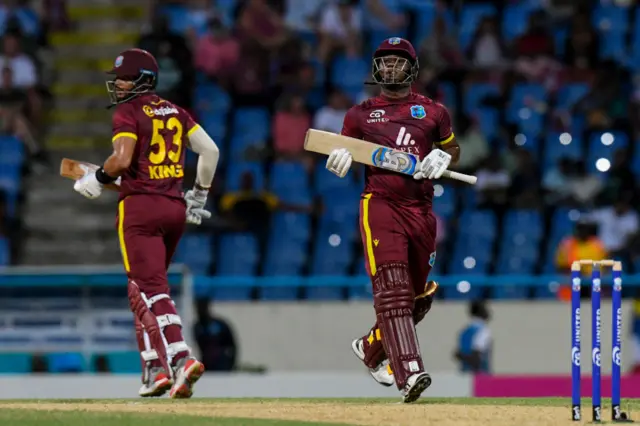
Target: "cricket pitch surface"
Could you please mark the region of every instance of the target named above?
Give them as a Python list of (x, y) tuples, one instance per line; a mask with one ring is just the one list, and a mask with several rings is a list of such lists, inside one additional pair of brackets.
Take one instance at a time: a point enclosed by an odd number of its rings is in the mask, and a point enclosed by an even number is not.
[[(584, 419), (582, 423), (570, 421), (570, 404), (567, 398), (536, 399), (424, 398), (413, 404), (402, 404), (394, 399), (197, 399), (178, 401), (164, 399), (146, 400), (10, 400), (0, 401), (0, 425), (15, 426), (107, 426), (200, 426), (205, 425), (228, 426), (317, 426), (324, 425), (407, 426), (429, 425), (448, 426), (486, 425), (498, 426), (533, 425), (572, 425), (589, 423), (591, 418), (590, 400), (583, 400), (582, 413)], [(640, 408), (640, 400), (628, 400), (623, 402), (623, 409), (635, 420), (634, 409)], [(610, 411), (606, 408), (603, 412), (603, 419), (610, 419)], [(603, 402), (603, 406), (608, 408), (609, 404)]]

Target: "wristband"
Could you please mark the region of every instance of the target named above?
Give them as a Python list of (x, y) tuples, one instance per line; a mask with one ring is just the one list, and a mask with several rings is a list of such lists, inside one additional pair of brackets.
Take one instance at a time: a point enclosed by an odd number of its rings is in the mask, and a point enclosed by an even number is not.
[(98, 182), (104, 185), (112, 183), (116, 181), (118, 177), (114, 177), (116, 178), (110, 176), (105, 172), (103, 167), (100, 167), (95, 173), (96, 179)]

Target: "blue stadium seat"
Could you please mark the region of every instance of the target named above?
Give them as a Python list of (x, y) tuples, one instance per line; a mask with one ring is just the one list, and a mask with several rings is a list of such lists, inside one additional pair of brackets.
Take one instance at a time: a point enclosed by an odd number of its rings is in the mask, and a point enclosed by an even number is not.
[(593, 24), (600, 33), (615, 32), (620, 32), (624, 33), (628, 30), (629, 24), (629, 17), (628, 8), (614, 5), (602, 5), (598, 4), (592, 12), (592, 20)]
[(438, 85), (438, 89), (441, 93), (442, 98), (442, 103), (447, 106), (451, 110), (457, 110), (457, 103), (456, 86), (452, 83), (447, 82), (443, 82)]
[(203, 121), (205, 116), (225, 117), (231, 106), (231, 98), (226, 91), (216, 84), (210, 83), (205, 83), (203, 84), (199, 84), (194, 92), (194, 99), (193, 103), (198, 113), (199, 121)]
[(565, 46), (566, 40), (569, 34), (568, 27), (564, 26), (553, 29), (554, 44), (555, 48), (555, 55), (564, 55), (565, 51)]
[(323, 207), (324, 205), (323, 215), (332, 218), (333, 220), (341, 222), (351, 220), (359, 215), (360, 198), (361, 190), (355, 186), (354, 186), (334, 190), (332, 193), (323, 198)]
[(186, 234), (181, 240), (174, 256), (174, 262), (186, 264), (194, 274), (207, 274), (210, 266), (214, 259), (213, 252), (213, 239), (210, 235), (202, 234)]
[(24, 145), (18, 138), (11, 136), (0, 136), (0, 165), (14, 166), (19, 167), (23, 164), (25, 153)]
[(272, 190), (296, 190), (301, 188), (305, 189), (309, 188), (309, 178), (304, 164), (300, 162), (290, 161), (278, 161), (273, 164), (271, 168), (269, 187)]
[(487, 139), (491, 139), (497, 137), (500, 128), (499, 123), (500, 116), (498, 111), (494, 108), (488, 107), (478, 107), (475, 111), (473, 115), (473, 119), (478, 123), (481, 131)]
[(608, 31), (600, 34), (600, 44), (599, 49), (600, 57), (604, 59), (612, 59), (625, 64), (627, 55), (626, 46), (626, 33), (619, 31)]
[(331, 67), (331, 84), (340, 89), (354, 100), (361, 91), (363, 83), (367, 78), (370, 72), (370, 64), (362, 57), (355, 57), (350, 58), (345, 56), (341, 56), (335, 59)]
[[(241, 276), (227, 277), (225, 280), (225, 286), (215, 286), (209, 289), (208, 294), (210, 294), (214, 301), (242, 301), (251, 300), (253, 291), (252, 285), (254, 282), (254, 278), (250, 276), (240, 275)], [(196, 284), (198, 283), (198, 279), (196, 276)]]
[(309, 240), (311, 233), (311, 221), (309, 215), (303, 213), (293, 212), (281, 212), (275, 214), (272, 219), (272, 236), (305, 243)]
[(228, 191), (236, 191), (240, 189), (242, 175), (246, 172), (248, 172), (252, 174), (254, 182), (254, 190), (260, 190), (265, 189), (265, 180), (264, 166), (260, 163), (234, 162), (226, 169), (226, 179), (225, 186)]
[(225, 117), (221, 115), (215, 115), (207, 114), (201, 119), (200, 124), (205, 131), (216, 141), (222, 141), (225, 139), (227, 132), (227, 126), (225, 121)]
[(269, 242), (264, 267), (265, 267), (264, 274), (267, 276), (290, 276), (299, 275), (306, 261), (307, 245), (306, 241), (291, 238), (274, 230)]
[(510, 123), (518, 125), (521, 132), (531, 136), (539, 136), (544, 128), (544, 112), (538, 109), (537, 104), (546, 104), (547, 100), (547, 92), (543, 85), (526, 83), (524, 84), (516, 84), (512, 89), (511, 95), (507, 110), (507, 119)]
[(337, 241), (334, 236), (319, 233), (316, 240), (311, 269), (311, 274), (316, 275), (346, 275), (352, 262), (353, 251), (350, 243), (346, 241)]
[(31, 372), (32, 355), (27, 353), (0, 353), (0, 374), (25, 374)]
[(358, 222), (354, 216), (334, 217), (326, 215), (322, 215), (320, 219), (318, 230), (319, 235), (335, 235), (339, 236), (342, 242), (349, 243), (353, 242), (359, 237), (358, 228), (359, 227)]
[(217, 268), (218, 275), (254, 275), (259, 259), (259, 248), (255, 237), (250, 234), (237, 233), (224, 235), (220, 237), (219, 241), (218, 270)]
[(583, 144), (579, 137), (565, 133), (549, 133), (547, 136), (544, 151), (544, 161), (543, 163), (545, 168), (556, 166), (560, 158), (566, 157), (577, 160), (583, 157)]
[(629, 143), (627, 135), (621, 132), (603, 132), (592, 134), (589, 140), (589, 144), (587, 160), (587, 167), (589, 171), (594, 172), (597, 170), (596, 165), (597, 160), (603, 158), (612, 161), (616, 150), (628, 147)]
[(526, 235), (537, 240), (541, 238), (544, 230), (543, 227), (543, 220), (541, 215), (538, 211), (532, 210), (511, 210), (506, 213), (504, 225), (504, 234), (511, 236), (522, 234)]
[(480, 101), (487, 96), (492, 95), (499, 95), (499, 88), (496, 84), (482, 83), (478, 84), (472, 84), (467, 87), (463, 95), (463, 104), (464, 112), (469, 115), (473, 115), (480, 106)]
[(270, 124), (271, 120), (269, 112), (266, 108), (252, 107), (243, 107), (235, 110), (232, 127), (232, 134), (236, 137), (240, 138), (240, 137), (255, 141), (269, 139), (270, 131)]
[(6, 266), (10, 264), (10, 255), (9, 242), (6, 238), (2, 237), (0, 237), (0, 266)]
[(470, 240), (484, 240), (493, 241), (497, 233), (497, 222), (494, 212), (487, 210), (467, 210), (462, 212), (459, 219), (459, 235)]
[(492, 288), (492, 297), (495, 299), (503, 300), (522, 299), (526, 298), (529, 290), (527, 286), (517, 285), (500, 285)]
[(477, 28), (482, 19), (488, 16), (495, 16), (496, 10), (494, 6), (490, 4), (471, 4), (463, 6), (460, 17), (459, 38), (462, 48), (467, 48), (472, 39)]
[(582, 83), (572, 83), (563, 86), (559, 88), (556, 97), (556, 106), (561, 109), (569, 109), (577, 103), (581, 99), (590, 91), (590, 87), (586, 84)]
[(175, 4), (169, 4), (163, 5), (160, 9), (160, 13), (166, 15), (169, 21), (169, 28), (172, 33), (185, 34), (189, 28), (190, 21), (189, 12), (187, 8), (183, 5)]
[(477, 300), (483, 293), (484, 289), (482, 286), (476, 285), (471, 282), (469, 287), (465, 285), (453, 286), (445, 286), (441, 289), (445, 299), (452, 300)]
[[(414, 14), (416, 21), (416, 29), (412, 39), (411, 40), (414, 46), (419, 46), (423, 41), (427, 37), (432, 33), (434, 21), (437, 15), (437, 11), (435, 9), (435, 3), (431, 2), (426, 2), (419, 0), (405, 0), (409, 3), (407, 6)], [(452, 29), (452, 26), (447, 27)]]
[(442, 217), (450, 217), (455, 211), (456, 202), (456, 198), (455, 187), (447, 185), (441, 185), (443, 189), (442, 191), (435, 191), (433, 205), (434, 212), (438, 215)]
[(314, 190), (317, 195), (324, 195), (331, 197), (333, 191), (337, 189), (339, 190), (345, 188), (357, 188), (357, 184), (353, 181), (353, 175), (349, 174), (343, 178), (341, 178), (330, 172), (326, 169), (324, 163), (319, 163), (316, 168), (313, 176), (314, 184)]
[(502, 23), (502, 34), (506, 41), (512, 41), (523, 34), (527, 30), (529, 16), (533, 9), (530, 5), (524, 4), (509, 4), (504, 8)]

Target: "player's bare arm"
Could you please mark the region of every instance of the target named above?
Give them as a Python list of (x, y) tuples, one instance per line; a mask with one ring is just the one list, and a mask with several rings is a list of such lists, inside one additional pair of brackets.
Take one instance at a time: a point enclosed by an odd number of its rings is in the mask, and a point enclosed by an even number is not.
[(107, 158), (100, 172), (107, 177), (99, 176), (98, 179), (108, 180), (117, 178), (130, 166), (133, 156), (137, 137), (134, 135), (116, 135), (113, 140), (113, 153)]
[(456, 164), (460, 157), (460, 147), (454, 137), (452, 140), (445, 143), (436, 144), (437, 147), (445, 152), (451, 156), (450, 164)]

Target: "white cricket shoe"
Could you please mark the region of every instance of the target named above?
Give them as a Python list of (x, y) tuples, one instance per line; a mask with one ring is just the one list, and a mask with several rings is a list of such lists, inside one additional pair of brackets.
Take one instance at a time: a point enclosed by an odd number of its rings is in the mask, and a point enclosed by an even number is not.
[[(395, 379), (391, 371), (388, 359), (384, 361), (374, 368), (368, 368), (369, 372), (376, 382), (386, 387), (389, 387), (395, 384)], [(365, 357), (363, 346), (363, 339), (359, 338), (352, 342), (352, 349), (355, 355), (363, 362)]]
[(432, 380), (430, 375), (425, 372), (414, 374), (408, 378), (407, 382), (404, 388), (401, 392), (403, 399), (403, 403), (410, 403), (416, 401), (421, 395), (431, 384)]
[(186, 357), (177, 361), (174, 371), (175, 382), (171, 388), (169, 397), (176, 399), (181, 399), (190, 398), (193, 394), (193, 386), (202, 375), (205, 370), (204, 364), (192, 357)]
[(142, 397), (158, 397), (163, 395), (172, 387), (172, 382), (170, 378), (162, 367), (151, 367), (147, 373), (147, 379), (140, 389), (138, 394)]

